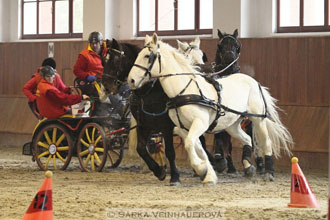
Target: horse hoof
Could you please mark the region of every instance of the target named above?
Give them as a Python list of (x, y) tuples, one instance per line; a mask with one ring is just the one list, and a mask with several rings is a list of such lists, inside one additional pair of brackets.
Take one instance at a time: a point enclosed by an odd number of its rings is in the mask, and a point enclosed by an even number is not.
[(253, 177), (256, 173), (256, 168), (252, 165), (249, 167), (244, 169), (244, 173), (246, 177)]
[(216, 155), (214, 159), (215, 159), (214, 166), (215, 170), (219, 173), (222, 173), (227, 167), (227, 160), (224, 158), (220, 156)]
[(202, 182), (205, 178), (207, 174), (208, 169), (206, 168), (204, 172), (200, 177), (200, 178)]
[(216, 184), (213, 182), (207, 182), (202, 184), (204, 185), (202, 186), (207, 187), (214, 187)]
[(170, 182), (170, 186), (180, 186), (181, 185), (180, 181), (176, 181), (178, 182)]
[(264, 181), (268, 181), (273, 182), (274, 180), (274, 175), (271, 173), (265, 173), (264, 177)]
[(257, 167), (257, 173), (258, 175), (262, 175), (265, 174), (265, 168), (264, 167), (262, 168)]
[(230, 174), (235, 174), (237, 172), (235, 168), (228, 168), (227, 173)]
[(166, 169), (162, 168), (160, 174), (158, 175), (156, 175), (159, 180), (161, 181), (165, 180), (166, 176)]
[(227, 167), (226, 161), (227, 160), (223, 159), (220, 161), (216, 161), (215, 164), (215, 169), (218, 173), (222, 173)]

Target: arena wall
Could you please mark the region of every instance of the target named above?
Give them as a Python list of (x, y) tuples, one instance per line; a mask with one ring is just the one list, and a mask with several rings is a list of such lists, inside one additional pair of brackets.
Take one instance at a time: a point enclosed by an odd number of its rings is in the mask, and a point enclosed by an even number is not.
[[(258, 38), (248, 38), (240, 39), (242, 43), (241, 56), (239, 61), (242, 71), (251, 75), (263, 85), (269, 88), (272, 96), (279, 100), (277, 104), (284, 110), (281, 114), (283, 123), (287, 126), (295, 141), (294, 154), (307, 159), (300, 165), (303, 167), (327, 170), (329, 147), (329, 73), (330, 58), (327, 54), (330, 50), (330, 36), (310, 37)], [(48, 56), (48, 42), (22, 42), (18, 43), (0, 43), (0, 145), (21, 145), (25, 142), (30, 140), (32, 131), (37, 122), (27, 106), (27, 100), (22, 92), (22, 88), (32, 75), (44, 58)], [(54, 58), (57, 63), (57, 70), (67, 85), (72, 85), (74, 77), (72, 70), (79, 53), (86, 45), (87, 41), (65, 41), (61, 42), (54, 42)], [(217, 39), (201, 39), (201, 49), (205, 51), (210, 61), (215, 59)], [(241, 149), (239, 143), (234, 141), (234, 157), (240, 162)], [(277, 162), (279, 166), (287, 167), (289, 158), (285, 157)], [(207, 135), (207, 144), (211, 149), (213, 144), (213, 135)], [(180, 158), (187, 157), (183, 149), (177, 149)], [(144, 41), (124, 41), (142, 46)], [(165, 41), (176, 47), (176, 40), (167, 40)], [(176, 138), (176, 144), (180, 143)], [(182, 39), (189, 41), (192, 39)]]

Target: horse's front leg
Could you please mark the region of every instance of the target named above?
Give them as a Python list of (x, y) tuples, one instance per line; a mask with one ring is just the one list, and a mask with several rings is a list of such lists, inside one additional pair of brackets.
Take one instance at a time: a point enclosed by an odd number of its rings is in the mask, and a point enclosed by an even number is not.
[(164, 167), (160, 167), (149, 154), (147, 150), (147, 142), (151, 132), (149, 130), (138, 127), (137, 129), (138, 139), (137, 151), (141, 158), (144, 160), (148, 167), (154, 174), (159, 180), (164, 180), (166, 177), (166, 171)]
[(208, 127), (208, 124), (205, 124), (202, 119), (198, 118), (195, 118), (192, 123), (187, 136), (185, 140), (185, 148), (187, 151), (190, 161), (191, 165), (198, 175), (202, 178), (204, 184), (205, 183), (216, 184), (217, 182), (217, 177), (213, 168), (209, 160), (208, 159), (207, 155), (202, 147), (200, 142), (198, 138), (201, 136)]
[(171, 178), (170, 181), (170, 185), (172, 186), (176, 186), (180, 185), (180, 182), (179, 173), (177, 169), (175, 161), (176, 157), (175, 150), (173, 144), (173, 129), (171, 129), (169, 130), (163, 131), (163, 134), (165, 142), (165, 153), (168, 160), (169, 161)]

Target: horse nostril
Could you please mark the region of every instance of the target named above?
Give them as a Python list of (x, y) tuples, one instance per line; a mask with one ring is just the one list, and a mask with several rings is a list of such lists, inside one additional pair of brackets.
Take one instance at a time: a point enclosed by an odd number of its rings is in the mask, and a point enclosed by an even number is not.
[(134, 84), (135, 82), (135, 80), (133, 79), (131, 79), (131, 83)]

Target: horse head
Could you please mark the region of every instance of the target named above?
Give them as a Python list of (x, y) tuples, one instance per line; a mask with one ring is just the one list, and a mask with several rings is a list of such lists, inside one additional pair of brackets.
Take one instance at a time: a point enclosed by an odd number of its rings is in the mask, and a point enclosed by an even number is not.
[(216, 58), (215, 63), (222, 68), (224, 68), (237, 62), (238, 59), (240, 55), (241, 45), (241, 44), (237, 37), (238, 37), (238, 30), (236, 29), (231, 36), (231, 34), (222, 33), (218, 28), (218, 34), (219, 40), (217, 46)]
[(119, 86), (125, 82), (128, 72), (127, 70), (125, 73), (126, 67), (125, 69), (125, 64), (127, 63), (125, 59), (127, 59), (125, 53), (121, 48), (118, 42), (114, 39), (113, 39), (110, 44), (107, 53), (106, 57), (106, 61), (104, 65), (104, 72), (102, 78), (102, 83), (104, 86), (107, 93), (116, 93)]
[(195, 72), (194, 67), (191, 63), (184, 55), (180, 53), (174, 48), (158, 39), (157, 33), (154, 33), (152, 37), (146, 35), (144, 48), (141, 51), (135, 61), (135, 63), (130, 72), (127, 80), (132, 90), (139, 88), (147, 82), (154, 79), (160, 78), (160, 82), (164, 79), (164, 75), (188, 72)]
[(181, 42), (180, 40), (177, 40), (178, 46), (178, 51), (183, 54), (189, 59), (191, 60), (193, 64), (205, 64), (203, 63), (207, 62), (207, 57), (205, 53), (201, 50), (200, 49), (200, 40), (198, 36), (194, 39), (194, 40), (189, 43), (185, 42)]

